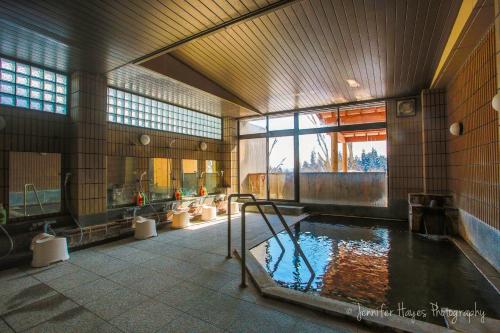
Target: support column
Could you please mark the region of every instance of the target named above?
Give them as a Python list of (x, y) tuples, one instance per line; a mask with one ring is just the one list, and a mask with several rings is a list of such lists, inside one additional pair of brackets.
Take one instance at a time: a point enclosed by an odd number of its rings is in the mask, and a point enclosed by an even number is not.
[(107, 218), (106, 182), (106, 157), (105, 153), (106, 139), (106, 114), (107, 82), (104, 76), (82, 72), (76, 72), (71, 75), (71, 110), (70, 114), (71, 120), (71, 165), (70, 171), (72, 175), (70, 179), (71, 185), (71, 207), (80, 224), (85, 225), (99, 224), (105, 222)]
[(223, 166), (222, 170), (224, 171), (223, 183), (228, 189), (228, 194), (238, 192), (238, 131), (237, 133), (238, 124), (237, 120), (226, 116), (223, 120)]
[(446, 108), (446, 96), (444, 90), (423, 90), (421, 93), (421, 100), (422, 110), (421, 114), (422, 124), (422, 134), (423, 174), (423, 185), (424, 193), (432, 193), (436, 194), (448, 192), (447, 177), (447, 153), (445, 137), (448, 130)]
[(338, 172), (338, 134), (336, 133), (332, 133), (331, 136), (331, 156), (332, 172)]

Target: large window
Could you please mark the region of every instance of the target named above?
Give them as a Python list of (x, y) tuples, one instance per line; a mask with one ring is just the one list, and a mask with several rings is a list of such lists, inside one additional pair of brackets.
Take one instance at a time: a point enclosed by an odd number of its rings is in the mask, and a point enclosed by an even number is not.
[(298, 115), (299, 119), (299, 129), (309, 129), (329, 127), (338, 125), (338, 113), (336, 108), (332, 110), (327, 110), (319, 112), (314, 112), (302, 113)]
[(67, 76), (44, 69), (0, 57), (0, 104), (41, 111), (62, 114), (67, 114)]
[[(385, 103), (365, 103), (348, 107), (327, 109), (278, 117), (260, 118), (260, 122), (268, 125), (268, 130), (263, 133), (253, 132), (248, 135), (240, 135), (240, 192), (257, 194), (259, 198), (277, 199), (295, 201), (299, 198), (300, 202), (309, 203), (387, 207), (387, 139)], [(299, 192), (294, 193), (298, 184)], [(244, 120), (247, 127), (249, 120)]]
[(367, 206), (387, 206), (387, 175), (386, 129), (370, 129), (299, 135), (300, 157), (300, 198), (303, 203), (314, 203)]
[(240, 135), (254, 134), (261, 133), (266, 133), (267, 129), (267, 120), (264, 116), (259, 118), (255, 118), (243, 119), (239, 121), (239, 127)]
[(267, 182), (266, 159), (266, 138), (257, 138), (255, 139), (240, 140), (240, 192), (253, 194), (256, 198), (265, 199), (267, 198)]
[(222, 122), (221, 118), (216, 117), (197, 112), (153, 99), (108, 87), (108, 121), (121, 124), (171, 132), (220, 140), (222, 137)]
[(294, 128), (294, 115), (287, 115), (285, 116), (269, 117), (269, 122), (268, 126), (270, 131), (285, 130)]
[(273, 199), (294, 200), (294, 140), (293, 136), (287, 136), (283, 137), (273, 137), (269, 138), (269, 197)]

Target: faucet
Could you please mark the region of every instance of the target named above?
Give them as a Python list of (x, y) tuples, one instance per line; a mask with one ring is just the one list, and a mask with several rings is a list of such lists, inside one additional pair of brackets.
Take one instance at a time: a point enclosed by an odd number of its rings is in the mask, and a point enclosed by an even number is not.
[(131, 218), (129, 217), (131, 216), (126, 216), (126, 214), (125, 213), (128, 213), (132, 212), (132, 219), (136, 219), (135, 218), (137, 215), (137, 211), (141, 208), (138, 206), (133, 206), (135, 207), (127, 208), (125, 212), (124, 214), (123, 215), (123, 219)]

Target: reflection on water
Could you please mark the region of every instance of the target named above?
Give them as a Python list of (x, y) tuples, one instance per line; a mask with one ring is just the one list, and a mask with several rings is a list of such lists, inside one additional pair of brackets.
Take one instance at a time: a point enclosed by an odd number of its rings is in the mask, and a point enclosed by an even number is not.
[(315, 273), (313, 282), (309, 286), (310, 273), (300, 256), (296, 252), (288, 235), (284, 233), (277, 235), (287, 251), (282, 252), (276, 240), (272, 238), (252, 249), (252, 253), (277, 283), (285, 287), (353, 303), (357, 303), (372, 308), (384, 307), (397, 311), (399, 306), (415, 310), (425, 310), (429, 315), (418, 319), (443, 324), (442, 319), (432, 315), (432, 303), (436, 303), (440, 306), (463, 310), (474, 309), (474, 305), (485, 311), (487, 316), (496, 318), (500, 317), (499, 302), (498, 295), (474, 267), (454, 245), (446, 241), (436, 242), (415, 235), (400, 227), (394, 228), (387, 223), (331, 217), (324, 221), (325, 217), (315, 217), (314, 219), (296, 224), (292, 230)]

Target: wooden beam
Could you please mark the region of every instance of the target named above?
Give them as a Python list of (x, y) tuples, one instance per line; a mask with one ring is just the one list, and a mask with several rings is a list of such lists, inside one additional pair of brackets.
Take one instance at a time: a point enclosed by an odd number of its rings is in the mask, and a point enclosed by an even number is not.
[(345, 140), (347, 143), (350, 142), (360, 142), (379, 141), (383, 141), (387, 139), (387, 136), (384, 134), (380, 134), (378, 135), (370, 135), (360, 136), (346, 137)]
[(332, 172), (338, 172), (338, 133), (336, 132), (331, 134), (331, 156)]

